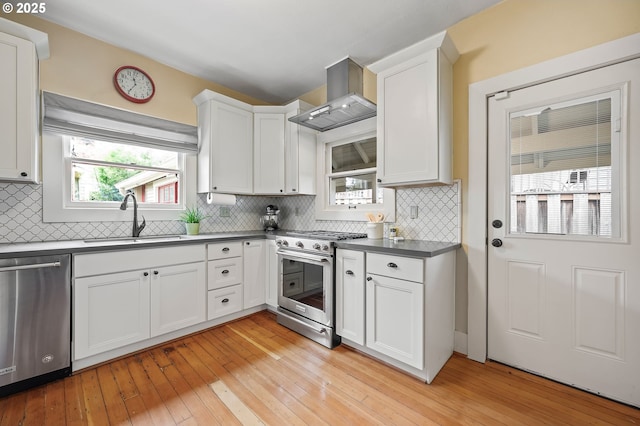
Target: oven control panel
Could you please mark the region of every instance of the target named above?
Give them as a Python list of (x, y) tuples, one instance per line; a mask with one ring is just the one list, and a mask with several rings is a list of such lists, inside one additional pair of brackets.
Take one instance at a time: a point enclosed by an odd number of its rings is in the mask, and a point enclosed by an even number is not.
[(310, 252), (314, 252), (328, 254), (332, 254), (333, 244), (330, 242), (324, 241), (319, 241), (304, 239), (278, 238), (275, 242), (278, 247), (286, 248), (292, 250), (298, 250)]

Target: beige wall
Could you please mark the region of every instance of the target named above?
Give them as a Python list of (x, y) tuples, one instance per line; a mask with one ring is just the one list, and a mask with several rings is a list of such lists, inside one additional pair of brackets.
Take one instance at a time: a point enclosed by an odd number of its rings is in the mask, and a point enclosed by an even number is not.
[(629, 35), (640, 32), (640, 0), (508, 0), (458, 23), (448, 30), (461, 55), (454, 67), (454, 177), (462, 179), (463, 241), (463, 252), (459, 253), (456, 286), (456, 330), (467, 332), (467, 296), (466, 292), (467, 270), (466, 246), (469, 214), (468, 197), (468, 117), (468, 86), (473, 83)]
[[(42, 90), (48, 91), (175, 121), (195, 125), (197, 121), (196, 108), (191, 99), (205, 88), (210, 89), (254, 105), (265, 105), (266, 103), (234, 91), (214, 83), (182, 72), (127, 50), (122, 49), (55, 24), (32, 16), (13, 14), (7, 17), (15, 21), (48, 34), (51, 54), (50, 58), (41, 62), (40, 82)], [(113, 85), (113, 72), (122, 65), (134, 65), (146, 71), (152, 78), (156, 87), (156, 93), (153, 99), (145, 104), (135, 104), (124, 99), (116, 91)]]

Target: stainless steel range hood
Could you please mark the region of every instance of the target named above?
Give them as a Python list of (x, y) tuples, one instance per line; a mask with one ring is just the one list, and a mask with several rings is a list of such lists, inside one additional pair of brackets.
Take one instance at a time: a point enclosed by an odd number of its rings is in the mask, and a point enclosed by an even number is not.
[(327, 98), (329, 102), (288, 119), (292, 122), (322, 132), (376, 116), (377, 109), (376, 105), (362, 96), (363, 86), (363, 69), (348, 57), (327, 68)]

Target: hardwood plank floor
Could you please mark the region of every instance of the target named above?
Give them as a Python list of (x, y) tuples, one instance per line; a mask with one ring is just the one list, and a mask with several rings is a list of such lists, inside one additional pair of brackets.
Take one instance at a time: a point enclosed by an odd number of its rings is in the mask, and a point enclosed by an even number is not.
[(343, 346), (329, 350), (277, 324), (272, 313), (262, 312), (249, 317), (130, 356), (46, 385), (0, 399), (0, 425), (232, 425), (237, 424), (300, 425), (431, 425), (532, 425), (547, 424), (640, 425), (640, 410), (602, 398), (496, 363), (479, 364), (455, 353), (430, 386)]

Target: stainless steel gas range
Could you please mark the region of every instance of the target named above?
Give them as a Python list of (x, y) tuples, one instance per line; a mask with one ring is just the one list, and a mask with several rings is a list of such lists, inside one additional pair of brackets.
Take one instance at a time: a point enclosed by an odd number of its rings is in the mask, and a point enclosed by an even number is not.
[(340, 343), (340, 337), (335, 334), (335, 267), (334, 263), (335, 253), (335, 241), (358, 238), (366, 238), (367, 234), (324, 231), (289, 231), (286, 235), (277, 237), (279, 272), (278, 305), (277, 322), (331, 349)]

